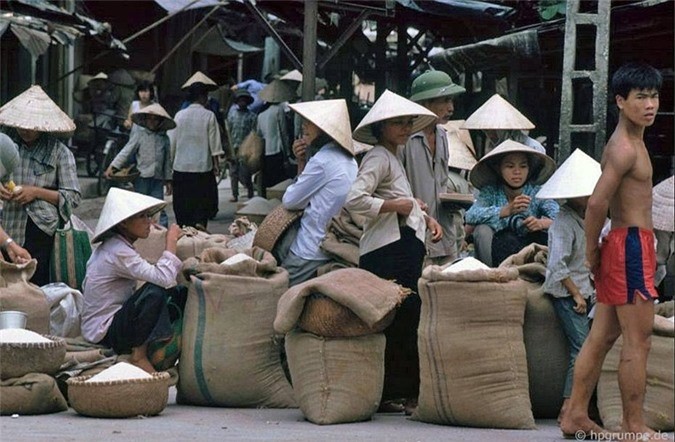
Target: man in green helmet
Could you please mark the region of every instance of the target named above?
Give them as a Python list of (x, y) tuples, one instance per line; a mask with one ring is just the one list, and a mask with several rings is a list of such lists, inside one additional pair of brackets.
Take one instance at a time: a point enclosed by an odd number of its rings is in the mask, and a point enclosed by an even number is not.
[(446, 131), (441, 125), (446, 123), (454, 111), (453, 98), (465, 92), (464, 88), (454, 83), (447, 73), (440, 71), (427, 71), (413, 81), (410, 100), (422, 105), (438, 116), (436, 121), (410, 137), (406, 145), (399, 148), (398, 156), (404, 167), (414, 196), (425, 204), (428, 215), (437, 219), (443, 229), (443, 238), (434, 244), (428, 237), (426, 242), (427, 258), (425, 265), (432, 264), (441, 265), (455, 260), (458, 256), (455, 228), (452, 217), (441, 204), (438, 194), (445, 193), (448, 180), (448, 162), (449, 158), (448, 141)]

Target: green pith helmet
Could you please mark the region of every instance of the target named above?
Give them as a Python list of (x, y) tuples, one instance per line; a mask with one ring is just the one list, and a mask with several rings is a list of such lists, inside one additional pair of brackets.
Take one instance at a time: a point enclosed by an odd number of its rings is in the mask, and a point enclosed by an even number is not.
[(442, 71), (434, 70), (436, 71), (427, 71), (422, 74), (413, 81), (410, 100), (416, 102), (449, 96), (454, 96), (465, 92), (464, 88), (454, 83), (449, 75)]

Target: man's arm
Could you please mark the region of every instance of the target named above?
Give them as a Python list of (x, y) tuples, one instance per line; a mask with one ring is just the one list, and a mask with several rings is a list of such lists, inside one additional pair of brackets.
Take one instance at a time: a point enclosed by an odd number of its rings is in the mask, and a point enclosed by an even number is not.
[(623, 143), (608, 146), (601, 176), (597, 183), (592, 195), (589, 199), (585, 215), (586, 251), (586, 257), (591, 270), (595, 270), (599, 264), (599, 237), (608, 213), (610, 203), (625, 176), (631, 169), (636, 160), (636, 151), (628, 144)]

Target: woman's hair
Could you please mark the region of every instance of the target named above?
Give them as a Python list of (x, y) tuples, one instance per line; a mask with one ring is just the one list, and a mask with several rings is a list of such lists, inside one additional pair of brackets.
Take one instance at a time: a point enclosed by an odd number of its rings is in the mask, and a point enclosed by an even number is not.
[(196, 102), (203, 98), (208, 98), (208, 91), (206, 87), (200, 83), (190, 85), (187, 91), (187, 100), (191, 103)]
[(614, 95), (618, 95), (624, 98), (627, 98), (631, 90), (660, 90), (662, 83), (662, 76), (660, 72), (652, 66), (645, 63), (630, 62), (623, 65), (614, 73), (611, 83), (611, 88)]
[(309, 147), (309, 148), (315, 152), (322, 148), (325, 145), (331, 142), (333, 142), (333, 139), (328, 135), (324, 132), (322, 130), (318, 137), (314, 140), (312, 142)]
[(152, 102), (155, 98), (154, 86), (153, 84), (149, 82), (144, 80), (139, 83), (136, 88), (135, 93), (136, 98), (140, 100), (139, 92), (142, 91), (149, 91), (150, 93), (150, 99)]
[(375, 139), (380, 140), (382, 136), (383, 132), (384, 122), (386, 121), (378, 121), (371, 124), (371, 131)]

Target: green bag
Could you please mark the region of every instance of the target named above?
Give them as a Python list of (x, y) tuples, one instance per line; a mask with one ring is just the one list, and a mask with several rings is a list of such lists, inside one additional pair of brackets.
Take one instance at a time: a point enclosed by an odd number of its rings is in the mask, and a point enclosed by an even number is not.
[(173, 310), (176, 319), (171, 322), (173, 334), (170, 339), (162, 341), (154, 341), (149, 343), (147, 351), (148, 357), (154, 368), (158, 371), (163, 371), (167, 370), (175, 365), (181, 353), (182, 341), (183, 317), (183, 313), (180, 307), (172, 300), (168, 298), (167, 305), (170, 311)]
[(64, 227), (57, 229), (54, 238), (54, 245), (50, 261), (50, 282), (61, 282), (65, 283), (70, 287), (82, 291), (82, 284), (86, 274), (86, 266), (92, 252), (90, 240), (87, 232), (73, 228), (72, 220), (69, 216), (69, 220)]

